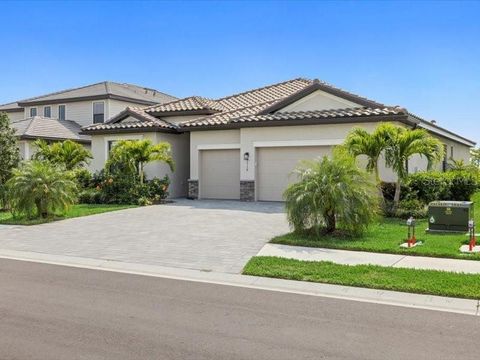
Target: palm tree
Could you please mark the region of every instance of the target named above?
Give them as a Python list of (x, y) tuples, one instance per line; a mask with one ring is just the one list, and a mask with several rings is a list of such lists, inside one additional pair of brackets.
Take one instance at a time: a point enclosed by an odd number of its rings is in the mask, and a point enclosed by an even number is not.
[(70, 179), (68, 174), (49, 162), (33, 160), (25, 163), (19, 168), (14, 170), (12, 178), (6, 183), (9, 191), (9, 198), (12, 210), (17, 213), (24, 214), (30, 217), (36, 211), (36, 216), (45, 218), (54, 213), (66, 211), (76, 200), (75, 196), (77, 189), (76, 183)]
[(174, 170), (174, 162), (172, 157), (170, 144), (164, 142), (153, 145), (150, 140), (123, 140), (116, 143), (112, 149), (110, 155), (109, 164), (121, 163), (135, 168), (140, 178), (140, 183), (144, 184), (144, 166), (149, 163), (155, 161), (161, 161), (167, 163), (172, 171)]
[(386, 150), (386, 164), (393, 169), (397, 176), (394, 199), (395, 206), (398, 206), (400, 199), (401, 184), (408, 175), (408, 161), (410, 157), (416, 154), (427, 159), (427, 169), (430, 170), (434, 163), (440, 160), (443, 156), (443, 147), (441, 142), (437, 139), (429, 135), (427, 131), (423, 129), (409, 129), (402, 127), (396, 126), (390, 135), (389, 144)]
[(66, 170), (73, 170), (73, 169), (86, 166), (88, 162), (92, 157), (92, 154), (85, 147), (78, 143), (68, 140), (61, 142), (57, 142), (50, 144), (40, 138), (34, 143), (38, 149), (34, 156), (34, 159), (39, 160), (44, 160), (52, 162), (54, 164), (63, 165)]
[(381, 155), (388, 146), (390, 134), (394, 131), (395, 127), (393, 124), (387, 123), (381, 123), (371, 134), (362, 128), (355, 128), (350, 132), (345, 141), (344, 146), (350, 154), (356, 157), (363, 155), (367, 157), (366, 171), (374, 173), (377, 184), (381, 182), (379, 173), (378, 162)]
[(335, 151), (332, 158), (324, 157), (314, 161), (304, 161), (295, 171), (299, 178), (298, 182), (290, 185), (284, 193), (287, 215), (289, 222), (296, 231), (312, 230), (317, 233), (321, 231), (328, 233), (334, 232), (338, 226), (351, 233), (357, 234), (362, 232), (375, 217), (378, 209), (378, 197), (374, 183), (365, 171), (358, 168), (353, 157), (339, 151)]

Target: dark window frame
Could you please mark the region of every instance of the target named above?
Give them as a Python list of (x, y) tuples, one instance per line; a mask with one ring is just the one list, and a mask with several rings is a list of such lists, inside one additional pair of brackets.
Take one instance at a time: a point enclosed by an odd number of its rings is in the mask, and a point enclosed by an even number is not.
[[(43, 116), (46, 117), (51, 118), (52, 116), (52, 107), (50, 106), (44, 106), (43, 109)], [(47, 113), (47, 108), (48, 110), (48, 116)]]
[[(94, 101), (96, 102), (92, 102), (92, 106), (93, 122), (95, 124), (100, 123), (104, 123), (105, 121), (105, 102), (103, 101)], [(95, 106), (98, 104), (102, 104), (103, 108), (103, 112), (102, 113), (98, 112), (96, 114), (96, 111)]]
[[(64, 104), (62, 104), (58, 106), (58, 119), (61, 120), (66, 120), (66, 105)], [(63, 117), (62, 115), (62, 111), (59, 109), (63, 108)]]

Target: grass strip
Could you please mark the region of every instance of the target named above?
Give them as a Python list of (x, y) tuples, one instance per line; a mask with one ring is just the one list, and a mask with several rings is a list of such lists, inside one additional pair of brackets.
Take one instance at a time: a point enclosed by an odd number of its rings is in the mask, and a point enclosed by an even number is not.
[(41, 218), (31, 219), (24, 217), (15, 217), (9, 212), (0, 212), (0, 224), (19, 225), (33, 225), (66, 219), (91, 215), (137, 207), (136, 205), (126, 205), (104, 204), (78, 204), (73, 206), (62, 216), (55, 216), (45, 219)]
[(274, 257), (260, 257), (252, 257), (245, 267), (242, 274), (249, 275), (332, 284), (377, 289), (452, 297), (474, 299), (480, 299), (480, 275), (448, 272), (431, 270), (422, 270), (386, 267), (374, 265), (344, 265), (323, 261), (304, 261)]

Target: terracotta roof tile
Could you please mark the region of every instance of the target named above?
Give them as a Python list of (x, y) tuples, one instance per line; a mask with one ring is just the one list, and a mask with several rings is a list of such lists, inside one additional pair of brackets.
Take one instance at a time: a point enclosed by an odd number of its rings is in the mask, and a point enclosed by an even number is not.
[(224, 111), (227, 110), (216, 101), (210, 99), (197, 96), (190, 97), (174, 101), (164, 104), (160, 105), (156, 105), (143, 109), (148, 113), (174, 112), (181, 111), (187, 111), (204, 110), (214, 112)]
[[(130, 129), (153, 128), (174, 129), (172, 130), (178, 129), (178, 126), (157, 118), (145, 112), (143, 109), (134, 107), (127, 107), (126, 109), (111, 119), (106, 123), (93, 124), (83, 128), (82, 131), (86, 133), (94, 131), (121, 129)], [(129, 117), (132, 117), (136, 120), (128, 120)]]

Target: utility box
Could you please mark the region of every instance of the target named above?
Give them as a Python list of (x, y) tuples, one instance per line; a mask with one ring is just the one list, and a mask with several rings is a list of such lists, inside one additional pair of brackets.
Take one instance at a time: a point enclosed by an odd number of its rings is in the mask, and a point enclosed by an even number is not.
[(474, 204), (470, 201), (435, 201), (428, 204), (428, 219), (429, 227), (426, 231), (433, 232), (468, 232), (468, 223), (470, 219), (473, 219), (474, 215)]

